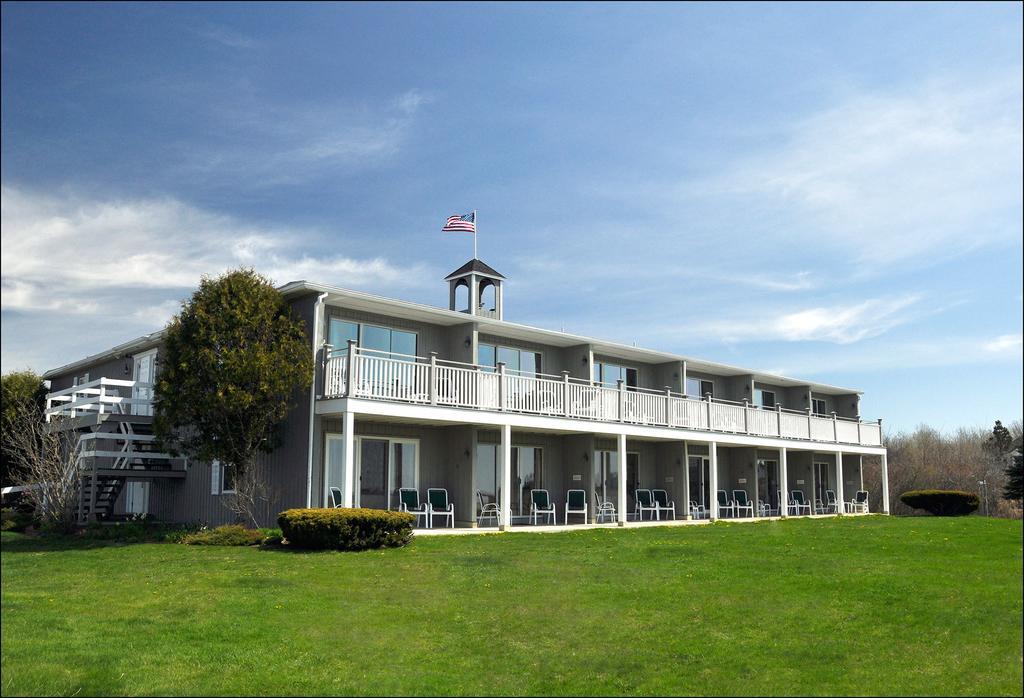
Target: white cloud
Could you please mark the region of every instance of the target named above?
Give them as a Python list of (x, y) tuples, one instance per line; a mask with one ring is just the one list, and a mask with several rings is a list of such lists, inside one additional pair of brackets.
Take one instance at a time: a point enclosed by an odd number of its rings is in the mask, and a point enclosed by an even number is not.
[(1021, 353), (1022, 345), (1024, 345), (1024, 337), (1021, 333), (1003, 335), (985, 343), (984, 346), (985, 351), (995, 354), (1004, 354)]
[(744, 340), (769, 341), (821, 341), (842, 344), (850, 344), (883, 334), (889, 330), (919, 317), (923, 312), (915, 312), (914, 308), (922, 298), (917, 293), (893, 298), (870, 299), (857, 303), (814, 307), (772, 315), (764, 309), (746, 316), (708, 322), (695, 329), (698, 334), (714, 337), (729, 342)]
[(377, 167), (391, 162), (402, 150), (408, 141), (419, 111), (432, 99), (418, 89), (410, 89), (394, 98), (377, 104), (357, 105), (344, 103), (268, 104), (253, 98), (211, 112), (207, 117), (222, 126), (221, 132), (231, 134), (205, 146), (189, 145), (184, 159), (176, 167), (185, 175), (217, 178), (242, 174), (252, 186), (266, 186), (303, 181), (330, 172)]
[(6, 186), (0, 188), (0, 309), (4, 311), (3, 364), (7, 367), (15, 357), (38, 356), (37, 367), (51, 366), (68, 349), (46, 338), (67, 342), (72, 331), (77, 342), (91, 335), (94, 340), (84, 354), (162, 326), (204, 275), (249, 265), (278, 283), (304, 279), (370, 290), (420, 288), (437, 274), (420, 264), (397, 266), (382, 258), (359, 259), (340, 254), (310, 255), (310, 248), (326, 248), (314, 231), (263, 227), (168, 199), (110, 201), (51, 196)]
[(856, 95), (782, 129), (777, 145), (732, 163), (713, 176), (682, 189), (691, 195), (727, 198), (735, 205), (745, 202), (759, 210), (776, 212), (793, 225), (778, 234), (781, 240), (797, 237), (819, 248), (841, 249), (867, 269), (927, 258), (948, 258), (993, 241), (1014, 241), (1021, 237), (1022, 139), (1021, 76), (1019, 72), (986, 83), (930, 83), (915, 91), (892, 94), (870, 93)]
[(257, 43), (253, 38), (235, 30), (223, 26), (210, 24), (203, 27), (196, 28), (191, 30), (197, 35), (203, 38), (229, 48), (240, 49), (246, 49), (255, 47)]
[(970, 365), (1007, 362), (1015, 362), (1019, 369), (1022, 353), (1021, 334), (1012, 334), (994, 338), (956, 335), (944, 337), (942, 341), (886, 341), (884, 347), (872, 348), (861, 345), (831, 352), (825, 358), (819, 353), (792, 354), (783, 359), (787, 364), (776, 367), (781, 375), (796, 374), (809, 377), (833, 375), (837, 372), (870, 372)]

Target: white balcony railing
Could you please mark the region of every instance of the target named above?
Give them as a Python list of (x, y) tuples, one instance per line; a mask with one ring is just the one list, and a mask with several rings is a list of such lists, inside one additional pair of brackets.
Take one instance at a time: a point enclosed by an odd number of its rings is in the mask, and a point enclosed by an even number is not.
[(91, 414), (129, 414), (152, 415), (152, 384), (137, 381), (113, 379), (104, 377), (62, 390), (49, 393), (46, 399), (45, 420), (49, 421), (54, 417), (75, 417)]
[(560, 376), (526, 374), (497, 368), (370, 350), (353, 346), (337, 353), (325, 344), (323, 398), (352, 397), (485, 410), (678, 428), (826, 442), (878, 446), (882, 444), (881, 422), (865, 422), (831, 415), (827, 417), (778, 407), (774, 409), (710, 398), (700, 399), (671, 392), (626, 387), (620, 380), (616, 388), (570, 377), (566, 371)]

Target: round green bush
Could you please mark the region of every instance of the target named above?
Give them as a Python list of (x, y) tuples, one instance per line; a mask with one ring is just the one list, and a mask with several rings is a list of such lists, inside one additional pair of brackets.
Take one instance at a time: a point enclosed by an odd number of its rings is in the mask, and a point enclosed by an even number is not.
[(319, 508), (315, 509), (293, 509), (282, 512), (278, 518), (278, 524), (288, 544), (297, 548), (316, 550), (328, 549), (350, 551), (403, 546), (411, 541), (415, 517), (411, 514), (403, 512), (369, 509), (345, 508)]
[(960, 516), (970, 514), (978, 509), (980, 502), (977, 494), (963, 491), (949, 490), (914, 490), (900, 494), (901, 501), (912, 508), (926, 511), (937, 516)]

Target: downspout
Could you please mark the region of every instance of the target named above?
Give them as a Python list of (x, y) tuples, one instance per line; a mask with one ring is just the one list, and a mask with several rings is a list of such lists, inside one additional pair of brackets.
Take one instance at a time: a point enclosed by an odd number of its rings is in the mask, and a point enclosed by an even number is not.
[(312, 351), (314, 366), (314, 375), (310, 390), (309, 417), (308, 442), (307, 451), (308, 456), (307, 473), (307, 491), (306, 508), (312, 508), (312, 483), (315, 411), (318, 367), (317, 362), (318, 347), (322, 342), (323, 306), (327, 293), (320, 293), (314, 305), (314, 321)]

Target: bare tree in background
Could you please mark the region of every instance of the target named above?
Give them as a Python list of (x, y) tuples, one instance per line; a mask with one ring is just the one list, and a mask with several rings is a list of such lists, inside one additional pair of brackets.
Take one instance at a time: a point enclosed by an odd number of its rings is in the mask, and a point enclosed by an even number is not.
[(266, 468), (261, 464), (257, 464), (242, 471), (233, 482), (233, 493), (224, 495), (224, 505), (235, 515), (258, 529), (261, 516), (265, 518), (269, 517), (272, 502), (276, 500), (276, 491), (267, 481), (265, 475)]
[[(917, 514), (899, 500), (900, 493), (915, 489), (958, 489), (976, 493), (985, 499), (980, 510), (1001, 517), (1020, 517), (1019, 509), (1000, 497), (1006, 480), (1006, 459), (995, 453), (989, 444), (992, 430), (981, 428), (961, 428), (946, 435), (923, 425), (909, 433), (900, 432), (886, 436), (888, 463), (891, 513), (904, 515)], [(872, 494), (881, 492), (881, 472), (879, 459), (875, 457), (864, 457), (864, 484)], [(1020, 439), (1022, 426), (1019, 420), (1007, 426), (1010, 437), (1015, 440)], [(877, 511), (880, 497), (872, 496), (872, 509)], [(983, 489), (978, 481), (984, 481), (986, 485)]]
[(74, 430), (61, 428), (59, 421), (46, 422), (37, 406), (31, 403), (23, 403), (13, 407), (9, 415), (5, 436), (12, 451), (11, 476), (15, 485), (22, 488), (22, 498), (31, 506), (46, 528), (67, 532), (75, 527), (79, 483), (78, 434)]

